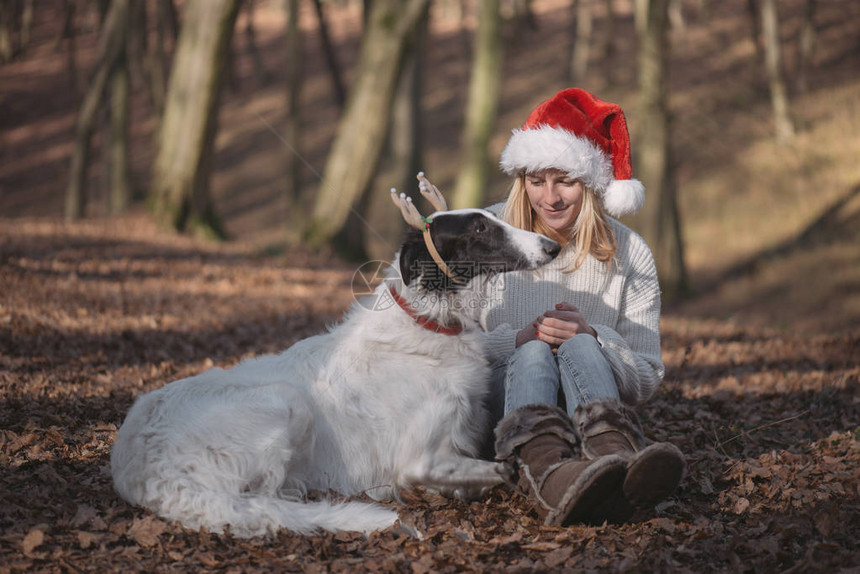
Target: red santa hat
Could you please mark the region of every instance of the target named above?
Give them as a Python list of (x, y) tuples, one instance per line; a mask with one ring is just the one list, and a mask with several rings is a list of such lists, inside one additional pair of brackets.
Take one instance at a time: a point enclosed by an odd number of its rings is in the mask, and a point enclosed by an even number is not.
[(602, 101), (588, 92), (577, 88), (570, 88), (559, 92), (536, 107), (527, 118), (521, 129), (515, 129), (501, 156), (500, 165), (504, 172), (512, 176), (524, 172), (530, 173), (552, 168), (561, 169), (570, 177), (578, 179), (597, 194), (608, 214), (617, 217), (637, 212), (645, 202), (644, 187), (640, 180), (633, 179), (629, 135), (624, 115), (620, 106)]

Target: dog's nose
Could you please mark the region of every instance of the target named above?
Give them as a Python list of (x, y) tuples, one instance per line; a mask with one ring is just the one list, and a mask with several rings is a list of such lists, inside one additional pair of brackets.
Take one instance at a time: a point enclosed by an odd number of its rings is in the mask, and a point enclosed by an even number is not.
[(546, 238), (542, 238), (542, 249), (544, 253), (554, 258), (558, 255), (561, 249), (560, 244), (555, 241)]

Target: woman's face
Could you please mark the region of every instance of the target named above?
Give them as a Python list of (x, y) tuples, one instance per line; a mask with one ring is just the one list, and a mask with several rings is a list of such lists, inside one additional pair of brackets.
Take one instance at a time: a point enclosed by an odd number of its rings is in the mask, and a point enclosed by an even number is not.
[(548, 169), (540, 172), (525, 174), (525, 189), (530, 203), (534, 211), (544, 223), (553, 229), (560, 232), (566, 232), (571, 229), (580, 212), (585, 191), (584, 187), (581, 181), (568, 177), (565, 172), (555, 169)]

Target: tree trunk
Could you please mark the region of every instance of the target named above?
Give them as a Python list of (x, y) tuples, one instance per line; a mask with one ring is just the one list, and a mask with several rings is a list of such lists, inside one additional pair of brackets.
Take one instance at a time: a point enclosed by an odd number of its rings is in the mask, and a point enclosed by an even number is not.
[(253, 20), (254, 4), (253, 0), (246, 0), (247, 8), (245, 32), (249, 51), (256, 76), (260, 84), (266, 86), (270, 81), (270, 76), (265, 66), (257, 44), (256, 33)]
[(637, 36), (641, 38), (645, 34), (647, 26), (647, 16), (649, 12), (650, 0), (634, 0), (634, 22)]
[(569, 74), (570, 84), (584, 84), (590, 55), (590, 47), (592, 43), (593, 21), (592, 7), (593, 0), (576, 0), (576, 10), (574, 40), (571, 54)]
[(34, 14), (34, 0), (24, 0), (21, 18), (21, 27), (19, 39), (19, 46), (18, 53), (23, 54), (26, 50), (29, 44)]
[[(427, 37), (429, 24), (429, 2), (413, 33), (409, 35), (402, 68), (392, 106), (392, 118), (382, 163), (371, 184), (365, 191), (355, 210), (356, 215), (351, 215), (342, 233), (335, 238), (335, 243), (342, 254), (361, 260), (373, 259), (382, 260), (390, 257), (401, 237), (405, 225), (401, 218), (391, 218), (391, 202), (384, 190), (393, 185), (399, 190), (411, 194), (421, 212), (426, 214), (429, 204), (416, 192), (418, 184), (416, 173), (422, 169), (422, 126), (421, 101)], [(356, 247), (347, 252), (343, 247), (345, 243)]]
[(76, 104), (79, 96), (79, 91), (77, 75), (76, 56), (76, 37), (75, 20), (76, 8), (74, 0), (64, 0), (63, 11), (63, 26), (61, 35), (56, 41), (54, 45), (54, 51), (59, 51), (64, 40), (67, 40), (66, 58), (69, 77), (69, 88), (74, 100)]
[(479, 4), (478, 25), (476, 32), (473, 64), (469, 88), (464, 131), (461, 147), (462, 162), (452, 198), (452, 208), (483, 207), (490, 163), (488, 146), (497, 113), (501, 88), (502, 57), (500, 0), (484, 0)]
[(764, 52), (764, 48), (762, 42), (762, 27), (759, 4), (760, 0), (747, 0), (747, 10), (750, 18), (751, 32), (751, 36), (755, 49), (757, 61), (764, 63), (765, 59)]
[[(326, 62), (329, 69), (332, 83), (332, 87), (338, 108), (342, 110), (346, 102), (346, 91), (334, 48), (331, 42), (327, 24), (321, 0), (313, 0), (318, 22), (321, 41)], [(364, 10), (367, 18), (368, 11)]]
[(129, 0), (114, 0), (110, 5), (99, 41), (99, 57), (86, 94), (79, 110), (76, 124), (75, 145), (72, 154), (69, 179), (66, 191), (65, 215), (67, 220), (75, 220), (84, 216), (87, 196), (86, 191), (86, 183), (90, 154), (90, 143), (100, 105), (111, 73), (124, 52), (128, 24)]
[[(394, 181), (398, 182), (398, 188), (410, 193), (417, 188), (416, 173), (422, 169), (423, 148), (422, 144), (423, 130), (421, 107), (421, 96), (423, 92), (423, 70), (425, 62), (425, 54), (429, 22), (429, 2), (428, 9), (422, 17), (416, 31), (409, 44), (406, 61), (402, 71), (393, 108), (393, 113), (389, 147), (392, 164), (395, 168)], [(412, 198), (419, 202), (423, 199), (419, 194)]]
[[(538, 24), (533, 11), (531, 3), (531, 0), (512, 0), (515, 24), (517, 29), (522, 29), (522, 27), (526, 27), (532, 31), (536, 31), (538, 28)], [(479, 14), (487, 8), (481, 6), (479, 9)]]
[(815, 15), (817, 4), (817, 0), (805, 0), (805, 6), (803, 20), (800, 33), (799, 44), (798, 69), (796, 82), (798, 94), (802, 95), (806, 93), (808, 88), (808, 70), (814, 53), (816, 34), (815, 19)]
[(148, 48), (148, 26), (146, 4), (145, 0), (131, 0), (130, 7), (129, 26), (127, 34), (126, 59), (126, 64), (131, 77), (132, 87), (145, 86), (149, 89), (145, 65), (145, 61)]
[(157, 13), (161, 13), (161, 20), (167, 27), (174, 42), (175, 43), (178, 39), (180, 27), (179, 15), (173, 0), (156, 0), (157, 5), (156, 7)]
[(381, 156), (391, 118), (391, 105), (394, 97), (407, 37), (411, 33), (424, 10), (428, 0), (374, 0), (361, 50), (356, 78), (346, 110), (340, 122), (324, 172), (306, 239), (311, 246), (319, 246), (330, 241), (344, 225), (349, 214), (371, 181)]
[(683, 34), (686, 29), (686, 23), (683, 10), (683, 5), (682, 0), (670, 0), (669, 7), (669, 15), (670, 29), (676, 32)]
[(789, 99), (782, 66), (782, 58), (779, 37), (779, 23), (777, 5), (777, 0), (762, 0), (761, 9), (762, 30), (764, 42), (766, 71), (768, 79), (774, 118), (776, 141), (782, 144), (786, 143), (794, 137), (794, 126), (791, 117)]
[[(163, 117), (166, 86), (164, 63), (165, 59), (165, 35), (164, 31), (168, 21), (167, 7), (163, 1), (157, 1), (155, 8), (155, 32), (154, 45), (146, 51), (145, 62), (150, 89), (150, 96), (155, 114), (159, 121)], [(172, 1), (167, 2), (172, 5)]]
[(0, 63), (10, 62), (14, 55), (14, 44), (13, 40), (14, 34), (14, 7), (10, 1), (2, 0), (0, 3)]
[(164, 115), (158, 137), (158, 148), (152, 175), (151, 202), (156, 221), (163, 226), (177, 230), (198, 232), (203, 235), (220, 237), (224, 234), (210, 198), (209, 188), (211, 162), (217, 125), (219, 96), (225, 64), (239, 6), (239, 0), (190, 0), (187, 4), (184, 23), (180, 32), (166, 96)]
[(299, 0), (286, 0), (284, 4), (287, 17), (287, 25), (285, 33), (286, 69), (285, 79), (286, 89), (284, 140), (286, 151), (285, 163), (286, 169), (286, 201), (288, 212), (288, 225), (292, 228), (296, 228), (296, 238), (300, 237), (302, 231), (301, 226), (303, 219), (301, 200), (302, 191), (301, 172), (301, 114), (300, 101), (303, 69), (302, 62), (302, 38), (299, 23)]
[(130, 78), (128, 54), (126, 49), (119, 59), (111, 75), (110, 86), (111, 97), (110, 118), (109, 152), (107, 156), (109, 163), (109, 213), (116, 214), (125, 211), (131, 203), (132, 191), (131, 174), (129, 162), (130, 153), (129, 147)]
[(607, 86), (612, 87), (615, 85), (616, 79), (614, 72), (615, 67), (614, 62), (616, 50), (615, 36), (616, 32), (615, 17), (615, 12), (613, 4), (613, 0), (605, 0), (605, 5), (607, 13), (606, 20), (604, 40), (603, 53), (604, 60), (603, 65), (605, 72), (605, 78)]
[(660, 279), (665, 293), (670, 296), (686, 290), (687, 279), (685, 270), (679, 213), (677, 208), (676, 189), (671, 159), (667, 69), (668, 55), (668, 0), (648, 0), (647, 13), (643, 18), (645, 25), (644, 33), (640, 38), (639, 61), (639, 128), (636, 142), (638, 153), (638, 174), (650, 197), (637, 221), (643, 236), (653, 249)]

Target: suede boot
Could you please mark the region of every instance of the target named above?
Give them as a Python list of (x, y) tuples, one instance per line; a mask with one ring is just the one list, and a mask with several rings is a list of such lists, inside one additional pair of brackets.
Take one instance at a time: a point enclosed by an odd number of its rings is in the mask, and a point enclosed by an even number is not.
[(505, 417), (496, 428), (496, 458), (511, 465), (517, 471), (517, 488), (534, 503), (535, 509), (547, 525), (561, 526), (584, 521), (602, 523), (604, 519), (596, 509), (604, 502), (619, 497), (624, 477), (625, 460), (616, 454), (589, 460), (582, 460), (579, 442), (570, 419), (565, 412), (556, 407), (545, 405), (531, 405), (521, 408)]
[(624, 498), (613, 502), (612, 508), (602, 508), (601, 513), (610, 516), (610, 521), (621, 522), (629, 519), (635, 507), (649, 507), (670, 495), (679, 484), (685, 470), (685, 460), (679, 449), (671, 443), (655, 443), (647, 445), (638, 416), (631, 408), (613, 399), (605, 399), (580, 405), (574, 413), (573, 420), (582, 442), (581, 446), (584, 458), (594, 461), (611, 454), (622, 456), (627, 463), (627, 471), (622, 490)]

